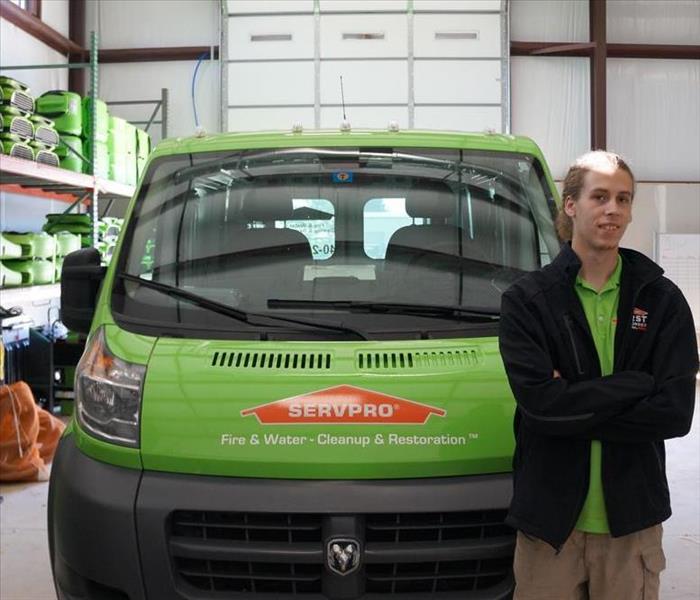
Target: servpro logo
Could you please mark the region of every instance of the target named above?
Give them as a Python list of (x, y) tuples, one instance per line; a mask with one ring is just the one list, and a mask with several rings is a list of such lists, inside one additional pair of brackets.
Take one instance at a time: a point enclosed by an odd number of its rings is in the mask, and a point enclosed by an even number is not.
[(443, 409), (397, 397), (349, 385), (341, 385), (276, 401), (240, 411), (243, 417), (254, 415), (261, 424), (424, 424), (432, 414), (444, 418), (448, 413)]

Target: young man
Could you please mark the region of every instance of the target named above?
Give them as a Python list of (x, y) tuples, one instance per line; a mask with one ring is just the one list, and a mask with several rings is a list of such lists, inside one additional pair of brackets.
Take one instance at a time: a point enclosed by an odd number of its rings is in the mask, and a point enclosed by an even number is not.
[(567, 242), (553, 263), (520, 279), (503, 295), (499, 346), (517, 406), (515, 419), (514, 492), (507, 522), (518, 530), (514, 567), (516, 582), (515, 600), (658, 600), (659, 573), (665, 568), (661, 524), (671, 513), (665, 469), (664, 439), (686, 435), (692, 422), (698, 356), (694, 325), (687, 303), (676, 286), (662, 275), (662, 269), (639, 252), (618, 247), (631, 218), (635, 183), (631, 170), (619, 155), (598, 151), (581, 156), (569, 170), (563, 185), (563, 207), (558, 226)]

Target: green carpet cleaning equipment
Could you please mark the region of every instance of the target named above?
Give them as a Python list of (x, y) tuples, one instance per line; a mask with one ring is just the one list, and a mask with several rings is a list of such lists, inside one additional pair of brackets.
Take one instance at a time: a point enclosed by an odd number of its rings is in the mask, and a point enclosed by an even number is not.
[(0, 107), (0, 133), (8, 133), (16, 136), (22, 141), (27, 142), (33, 139), (34, 135), (34, 128), (30, 117), (26, 117), (19, 109), (9, 105), (2, 104)]
[(79, 137), (69, 135), (61, 134), (59, 144), (54, 151), (58, 156), (60, 160), (60, 164), (61, 168), (67, 169), (75, 172), (82, 173), (84, 161), (81, 157), (85, 157), (82, 139)]
[(73, 92), (54, 90), (46, 93), (37, 98), (37, 113), (49, 119), (53, 120), (55, 128), (59, 133), (75, 136), (81, 136), (83, 128), (83, 116), (81, 96)]
[(31, 124), (33, 125), (33, 137), (35, 142), (42, 145), (47, 150), (53, 150), (59, 143), (59, 135), (52, 120), (40, 115), (35, 114), (30, 117)]
[(4, 76), (0, 76), (0, 100), (3, 104), (11, 106), (16, 108), (26, 115), (30, 114), (34, 112), (35, 104), (34, 98), (30, 92), (28, 86), (12, 78)]
[(0, 136), (0, 145), (2, 148), (2, 153), (10, 156), (27, 160), (33, 161), (35, 157), (33, 148), (29, 144), (22, 141), (22, 138), (13, 134), (1, 133)]

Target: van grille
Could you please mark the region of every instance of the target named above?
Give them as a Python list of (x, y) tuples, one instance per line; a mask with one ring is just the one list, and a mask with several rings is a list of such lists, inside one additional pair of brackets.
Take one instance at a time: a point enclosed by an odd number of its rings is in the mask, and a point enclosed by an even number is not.
[(280, 370), (330, 370), (332, 363), (332, 354), (326, 353), (252, 352), (217, 352), (212, 355), (211, 366), (241, 369)]
[[(512, 582), (511, 568), (515, 533), (504, 524), (506, 510), (433, 513), (376, 514), (341, 516), (322, 514), (219, 512), (178, 510), (170, 514), (167, 531), (171, 562), (178, 585), (185, 585), (210, 594), (201, 598), (217, 597), (216, 592), (238, 592), (241, 598), (252, 598), (260, 594), (276, 594), (274, 598), (317, 598), (335, 585), (342, 585), (355, 577), (357, 589), (373, 598), (429, 593), (431, 598), (454, 598), (454, 593), (467, 600), (475, 593), (480, 598), (504, 598)], [(325, 542), (334, 537), (356, 537), (362, 546), (362, 566), (357, 572), (343, 576), (333, 574), (326, 566)], [(349, 529), (338, 530), (338, 522)]]
[(364, 371), (373, 370), (433, 369), (458, 369), (474, 367), (481, 363), (481, 356), (478, 350), (473, 348), (456, 350), (397, 352), (359, 352), (356, 356), (356, 368)]

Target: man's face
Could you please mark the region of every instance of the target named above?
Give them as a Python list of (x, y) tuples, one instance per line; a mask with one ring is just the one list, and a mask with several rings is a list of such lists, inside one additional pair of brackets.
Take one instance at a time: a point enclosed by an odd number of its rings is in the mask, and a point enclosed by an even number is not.
[(633, 183), (629, 174), (622, 169), (608, 168), (598, 168), (585, 173), (583, 185), (578, 201), (569, 197), (565, 199), (564, 207), (565, 213), (573, 219), (573, 232), (572, 243), (574, 247), (586, 247), (592, 250), (607, 250), (616, 249), (631, 219)]

